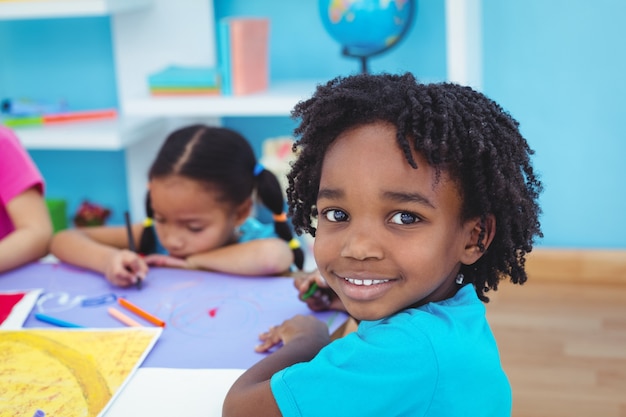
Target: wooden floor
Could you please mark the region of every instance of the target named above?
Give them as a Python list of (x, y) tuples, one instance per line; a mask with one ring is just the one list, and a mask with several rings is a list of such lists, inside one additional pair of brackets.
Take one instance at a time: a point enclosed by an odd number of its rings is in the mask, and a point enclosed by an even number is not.
[[(489, 292), (491, 300), (486, 306), (488, 318), (499, 345), (503, 365), (509, 377), (513, 391), (513, 417), (626, 417), (626, 285), (552, 282), (530, 280), (522, 286), (503, 282), (497, 292)], [(485, 386), (485, 399), (489, 399), (489, 388)]]

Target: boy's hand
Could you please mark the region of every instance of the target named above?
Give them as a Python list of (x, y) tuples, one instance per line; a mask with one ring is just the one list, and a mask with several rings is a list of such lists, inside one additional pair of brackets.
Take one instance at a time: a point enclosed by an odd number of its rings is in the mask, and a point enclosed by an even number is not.
[(261, 344), (255, 347), (255, 351), (260, 352), (266, 352), (275, 346), (280, 344), (287, 345), (294, 340), (299, 339), (306, 339), (306, 343), (318, 344), (320, 348), (331, 342), (327, 325), (313, 316), (308, 316), (298, 315), (277, 326), (273, 326), (266, 332), (260, 334), (259, 337)]
[(124, 287), (135, 285), (138, 279), (143, 280), (147, 274), (148, 270), (148, 267), (145, 261), (136, 253), (125, 249), (114, 252), (106, 266), (104, 275), (108, 281), (117, 286)]
[[(316, 311), (335, 310), (346, 311), (343, 304), (334, 291), (330, 288), (325, 280), (317, 270), (308, 273), (298, 274), (294, 276), (294, 286), (299, 290), (299, 298), (304, 301), (311, 310)], [(305, 300), (303, 298), (304, 294), (308, 291), (313, 283), (317, 284), (319, 288), (318, 290)]]

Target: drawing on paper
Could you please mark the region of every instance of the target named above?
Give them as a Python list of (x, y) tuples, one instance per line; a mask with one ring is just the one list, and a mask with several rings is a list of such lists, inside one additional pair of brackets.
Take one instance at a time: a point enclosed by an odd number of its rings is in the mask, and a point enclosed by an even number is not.
[(31, 417), (38, 408), (52, 416), (99, 416), (150, 351), (162, 331), (158, 328), (139, 328), (135, 329), (105, 329), (101, 330), (65, 329), (33, 329), (0, 331), (0, 415), (22, 416)]
[(22, 291), (17, 290), (7, 291), (0, 291), (0, 329), (20, 329), (23, 325), (37, 299), (42, 291), (41, 289), (35, 289)]

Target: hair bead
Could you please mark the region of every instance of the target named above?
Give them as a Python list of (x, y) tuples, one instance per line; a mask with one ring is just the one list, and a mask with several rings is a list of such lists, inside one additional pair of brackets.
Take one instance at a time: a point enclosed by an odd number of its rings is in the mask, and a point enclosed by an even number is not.
[(294, 238), (288, 242), (289, 248), (293, 250), (300, 248), (300, 243), (298, 239)]
[(265, 170), (265, 167), (261, 164), (257, 162), (254, 168), (254, 169), (253, 173), (255, 177), (259, 175), (261, 172)]
[(287, 214), (284, 212), (280, 214), (274, 214), (273, 216), (273, 220), (276, 222), (286, 222), (287, 220)]

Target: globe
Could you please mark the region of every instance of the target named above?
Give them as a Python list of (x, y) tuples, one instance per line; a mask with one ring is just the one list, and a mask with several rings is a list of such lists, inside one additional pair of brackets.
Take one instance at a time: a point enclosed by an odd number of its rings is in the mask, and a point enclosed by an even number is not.
[(346, 56), (360, 58), (363, 73), (367, 72), (367, 58), (385, 52), (398, 43), (406, 34), (412, 23), (415, 12), (415, 0), (319, 0), (319, 9), (322, 22), (329, 35), (343, 47), (342, 53)]

